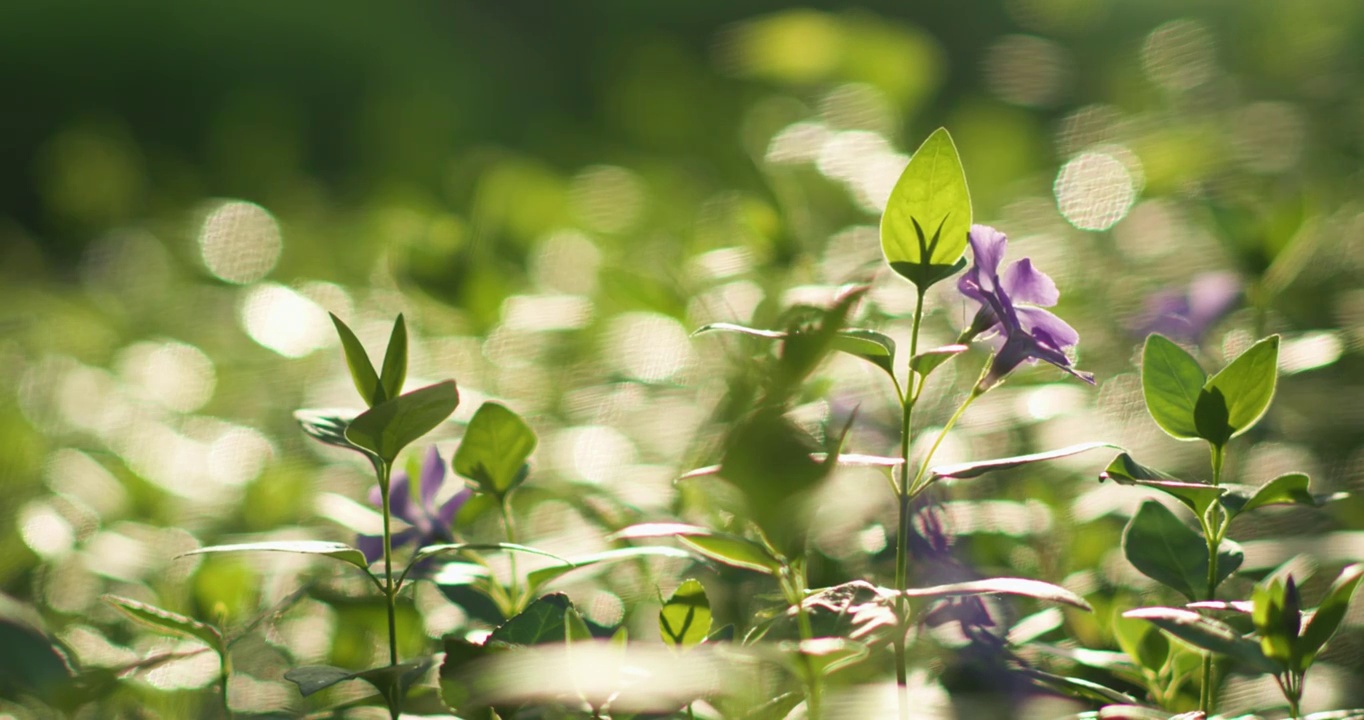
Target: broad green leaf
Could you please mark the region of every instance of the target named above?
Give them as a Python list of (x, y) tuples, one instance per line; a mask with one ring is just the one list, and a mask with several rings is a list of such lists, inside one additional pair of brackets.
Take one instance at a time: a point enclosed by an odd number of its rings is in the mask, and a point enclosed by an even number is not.
[(460, 399), (454, 380), (447, 380), (397, 397), (379, 404), (354, 419), (346, 430), (346, 437), (351, 443), (368, 450), (390, 465), (402, 449), (439, 425), (455, 410)]
[(895, 353), (895, 344), (892, 338), (879, 332), (862, 329), (840, 330), (834, 337), (832, 345), (833, 349), (847, 353), (866, 360), (880, 368), (894, 378), (893, 364)]
[(368, 669), (356, 673), (356, 677), (364, 680), (374, 687), (387, 701), (388, 706), (395, 715), (401, 710), (402, 702), (408, 691), (425, 673), (431, 666), (435, 659), (428, 657), (423, 657), (392, 665)]
[(1107, 442), (1088, 442), (1049, 451), (1025, 455), (936, 467), (931, 469), (931, 476), (935, 478), (948, 478), (965, 479), (978, 477), (990, 472), (1014, 468), (1024, 465), (1067, 457), (1099, 448), (1122, 449), (1117, 446)]
[(219, 630), (214, 627), (186, 616), (145, 603), (128, 598), (110, 594), (105, 594), (102, 599), (131, 619), (141, 624), (175, 636), (187, 637), (199, 640), (216, 650), (222, 647), (222, 636)]
[(922, 291), (953, 273), (965, 250), (972, 221), (972, 212), (968, 186), (957, 150), (946, 128), (940, 128), (931, 134), (915, 152), (892, 190), (882, 217), (880, 232), (883, 255), (894, 271), (911, 281)]
[(305, 541), (271, 541), (210, 546), (185, 553), (179, 557), (202, 554), (264, 551), (293, 553), (325, 556), (342, 561), (367, 571), (367, 564), (362, 551), (342, 543), (323, 541)]
[(562, 593), (552, 593), (534, 601), (520, 613), (493, 630), (485, 644), (489, 645), (498, 644), (517, 646), (526, 646), (552, 642), (562, 643), (566, 635), (565, 624), (565, 615), (571, 604), (569, 598)]
[(400, 395), (407, 371), (408, 359), (408, 350), (407, 333), (403, 316), (399, 314), (393, 326), (383, 363), (379, 379), (379, 384), (383, 391), (385, 398), (394, 398)]
[(1173, 437), (1183, 440), (1192, 440), (1201, 438), (1195, 423), (1195, 406), (1208, 377), (1195, 359), (1175, 343), (1157, 333), (1147, 337), (1142, 356), (1142, 384), (1147, 409), (1159, 427)]
[(298, 686), (301, 696), (307, 697), (331, 686), (358, 676), (356, 671), (331, 666), (315, 665), (290, 669), (284, 673), (284, 677)]
[(357, 413), (350, 410), (328, 409), (295, 410), (294, 417), (306, 434), (326, 444), (356, 451), (368, 455), (373, 455), (369, 451), (347, 440), (344, 434)]
[(1294, 580), (1290, 574), (1286, 583), (1279, 577), (1267, 578), (1268, 582), (1261, 582), (1254, 587), (1252, 597), (1252, 619), (1260, 639), (1261, 651), (1266, 657), (1292, 667), (1296, 664), (1294, 655), (1302, 620), (1300, 600)]
[(565, 642), (570, 644), (593, 639), (591, 632), (583, 618), (576, 608), (570, 605), (564, 613)]
[(1344, 618), (1353, 594), (1364, 577), (1364, 564), (1356, 564), (1345, 567), (1332, 585), (1300, 637), (1298, 645), (1298, 652), (1301, 664), (1298, 670), (1305, 671), (1323, 647), (1335, 633)]
[(910, 358), (909, 368), (921, 376), (926, 376), (930, 374), (938, 367), (944, 363), (969, 349), (968, 345), (958, 344), (953, 344), (924, 351)]
[(496, 542), (494, 543), (454, 543), (430, 545), (420, 548), (412, 557), (407, 566), (403, 571), (398, 581), (400, 586), (410, 572), (423, 560), (440, 555), (454, 553), (466, 550), (501, 551), (532, 554), (550, 558), (563, 563), (570, 563), (567, 559), (552, 553), (532, 547), (511, 543)]
[(478, 683), (472, 669), (478, 667), (480, 661), (508, 650), (510, 646), (501, 643), (492, 645), (472, 643), (460, 635), (450, 634), (441, 639), (444, 659), (439, 669), (439, 682), (441, 699), (451, 709), (456, 711), (461, 717), (474, 718), (488, 718), (488, 714), (476, 714), (469, 704), (476, 693)]
[(530, 592), (534, 592), (547, 583), (567, 573), (591, 566), (648, 557), (692, 558), (691, 554), (684, 550), (666, 546), (639, 546), (615, 549), (566, 560), (566, 564), (546, 567), (532, 571), (527, 576), (527, 583)]
[(1174, 636), (1197, 647), (1231, 657), (1259, 671), (1274, 673), (1282, 671), (1282, 667), (1262, 654), (1258, 643), (1243, 637), (1227, 624), (1186, 609), (1162, 607), (1150, 607), (1132, 610), (1124, 613), (1125, 617), (1146, 620)]
[(705, 640), (710, 631), (712, 620), (710, 605), (703, 586), (698, 580), (688, 579), (682, 583), (663, 605), (659, 613), (659, 632), (665, 643), (680, 650), (699, 644)]
[(783, 339), (789, 334), (784, 331), (753, 328), (732, 323), (724, 322), (706, 324), (692, 332), (692, 336), (698, 335), (710, 332), (729, 332), (747, 335), (764, 339)]
[(62, 696), (71, 692), (74, 678), (73, 670), (68, 660), (69, 652), (36, 625), (36, 613), (30, 608), (13, 601), (6, 595), (0, 593), (0, 698), (6, 698), (23, 703), (29, 698), (36, 697), (52, 702), (59, 701)]
[[(1123, 548), (1128, 561), (1145, 575), (1179, 592), (1193, 602), (1207, 593), (1208, 555), (1206, 542), (1200, 534), (1190, 528), (1161, 503), (1147, 500), (1129, 522), (1123, 536)], [(1243, 554), (1237, 545), (1229, 541), (1223, 541), (1218, 557), (1218, 570), (1214, 585), (1218, 585), (1241, 565)]]
[(387, 399), (384, 389), (374, 368), (362, 344), (349, 327), (334, 314), (330, 315), (342, 344), (348, 367), (354, 384), (358, 392), (367, 405), (373, 407)]
[(903, 592), (907, 597), (928, 597), (961, 596), (993, 594), (1007, 594), (1028, 597), (1051, 602), (1057, 602), (1092, 611), (1091, 606), (1083, 598), (1064, 588), (1047, 582), (1023, 578), (1013, 578), (1003, 577), (934, 586), (925, 588), (909, 588)]
[[(1136, 706), (1138, 702), (1136, 698), (1098, 683), (1082, 678), (1058, 675), (1033, 668), (1024, 667), (1018, 670), (1042, 685), (1068, 695), (1106, 703), (1121, 703)], [(1166, 716), (1162, 712), (1151, 717), (1165, 720)], [(1133, 716), (1123, 715), (1122, 718), (1146, 718), (1140, 715)]]
[(668, 537), (675, 537), (686, 546), (713, 560), (733, 566), (774, 575), (780, 573), (782, 562), (757, 543), (735, 535), (717, 532), (701, 526), (678, 523), (646, 523), (626, 528), (610, 536), (611, 540)]
[(1229, 414), (1226, 397), (1219, 388), (1205, 388), (1201, 390), (1195, 405), (1194, 413), (1196, 430), (1199, 436), (1215, 446), (1224, 446), (1234, 433), (1234, 428), (1230, 425)]
[(344, 681), (361, 678), (376, 688), (385, 699), (392, 697), (395, 690), (397, 698), (405, 695), (407, 690), (431, 665), (431, 658), (421, 658), (393, 665), (356, 671), (330, 666), (320, 665), (295, 668), (285, 672), (284, 677), (297, 685), (302, 696), (306, 697)]
[(1120, 453), (1099, 476), (1101, 481), (1110, 479), (1119, 484), (1148, 487), (1165, 493), (1174, 497), (1195, 512), (1197, 516), (1202, 517), (1209, 506), (1226, 492), (1226, 488), (1202, 483), (1185, 482), (1163, 472), (1139, 464), (1126, 453)]
[(1113, 634), (1120, 648), (1141, 667), (1158, 672), (1166, 662), (1169, 652), (1169, 644), (1164, 635), (1153, 628), (1151, 624), (1136, 619), (1128, 618), (1116, 612), (1111, 625)]
[(1236, 437), (1249, 429), (1264, 415), (1272, 400), (1277, 378), (1277, 363), (1280, 340), (1278, 334), (1257, 342), (1207, 381), (1205, 390), (1220, 392), (1226, 403), (1227, 421), (1232, 431), (1231, 437)]
[(1305, 473), (1289, 473), (1278, 477), (1258, 488), (1234, 485), (1228, 486), (1228, 493), (1223, 499), (1223, 504), (1230, 514), (1234, 515), (1270, 505), (1285, 505), (1294, 504), (1315, 507), (1321, 505), (1323, 500), (1309, 492), (1310, 479)]
[(480, 407), (471, 420), (453, 460), (453, 467), (457, 473), (476, 482), (483, 491), (500, 497), (511, 489), (524, 477), (523, 468), (538, 442), (537, 436), (519, 415), (499, 403), (487, 402)]

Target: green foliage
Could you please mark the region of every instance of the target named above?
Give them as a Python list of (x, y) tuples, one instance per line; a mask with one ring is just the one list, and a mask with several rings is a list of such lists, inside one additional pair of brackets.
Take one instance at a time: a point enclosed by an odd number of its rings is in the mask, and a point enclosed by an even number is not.
[(526, 461), (538, 443), (537, 436), (521, 417), (503, 405), (490, 402), (482, 404), (471, 420), (453, 461), (455, 472), (474, 481), (482, 491), (501, 497), (526, 478)]
[(1153, 334), (1147, 338), (1142, 356), (1142, 382), (1146, 406), (1152, 417), (1163, 430), (1177, 439), (1192, 440), (1201, 437), (1195, 422), (1195, 408), (1208, 378), (1195, 359), (1180, 347), (1163, 336)]
[(264, 541), (266, 542), (244, 543), (204, 547), (184, 554), (191, 555), (218, 553), (257, 552), (262, 551), (295, 553), (309, 555), (318, 555), (333, 558), (367, 571), (367, 565), (363, 553), (357, 549), (343, 543), (323, 541)]
[(382, 402), (356, 417), (346, 429), (345, 436), (349, 442), (370, 452), (390, 466), (402, 449), (439, 425), (455, 410), (460, 399), (454, 380), (447, 380)]
[(1244, 637), (1228, 624), (1212, 618), (1205, 617), (1194, 611), (1177, 608), (1161, 607), (1149, 607), (1124, 612), (1125, 617), (1148, 621), (1177, 638), (1197, 647), (1230, 657), (1259, 672), (1276, 672), (1280, 667), (1262, 654), (1259, 644)]
[(940, 128), (931, 134), (915, 152), (893, 189), (881, 221), (881, 244), (884, 257), (894, 271), (914, 283), (922, 291), (958, 271), (972, 221), (971, 200), (960, 158), (951, 136), (945, 128)]
[(216, 628), (183, 615), (160, 608), (150, 604), (114, 595), (106, 595), (101, 599), (134, 621), (163, 633), (200, 640), (216, 651), (220, 651), (223, 646), (223, 638), (221, 632)]
[(1142, 573), (1179, 592), (1192, 601), (1209, 594), (1239, 567), (1245, 557), (1239, 548), (1229, 542), (1218, 553), (1217, 574), (1211, 579), (1213, 587), (1209, 587), (1208, 553), (1204, 539), (1159, 502), (1145, 501), (1129, 522), (1123, 536), (1123, 548), (1128, 561)]
[(1194, 358), (1176, 344), (1160, 335), (1150, 335), (1143, 350), (1142, 379), (1147, 408), (1159, 426), (1173, 437), (1183, 440), (1203, 439), (1218, 447), (1251, 428), (1264, 414), (1272, 399), (1276, 382), (1279, 336), (1273, 336), (1259, 341), (1209, 379)]
[(735, 535), (714, 531), (704, 527), (677, 523), (650, 523), (629, 527), (615, 534), (613, 539), (636, 539), (666, 537), (676, 537), (682, 544), (711, 559), (731, 566), (774, 575), (781, 572), (783, 561), (760, 544)]
[(659, 611), (659, 630), (664, 642), (678, 649), (683, 649), (699, 644), (707, 639), (710, 632), (712, 619), (710, 605), (704, 588), (698, 580), (688, 579), (670, 596)]

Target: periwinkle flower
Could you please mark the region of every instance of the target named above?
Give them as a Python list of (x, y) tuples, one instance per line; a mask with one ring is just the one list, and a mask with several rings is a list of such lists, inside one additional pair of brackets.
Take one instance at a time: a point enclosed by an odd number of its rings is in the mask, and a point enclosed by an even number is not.
[(971, 227), (968, 238), (975, 264), (959, 279), (958, 287), (961, 293), (981, 306), (971, 326), (963, 335), (964, 342), (984, 332), (998, 332), (997, 351), (987, 375), (978, 386), (981, 390), (988, 389), (1025, 361), (1043, 360), (1089, 383), (1095, 383), (1092, 374), (1076, 370), (1065, 351), (1079, 343), (1078, 333), (1069, 325), (1044, 307), (1054, 306), (1059, 298), (1059, 292), (1050, 277), (1033, 267), (1031, 260), (1027, 258), (1011, 263), (1001, 276), (999, 269), (1007, 244), (1007, 236), (992, 227), (977, 224)]
[(1169, 288), (1158, 291), (1147, 297), (1143, 316), (1133, 329), (1138, 337), (1144, 338), (1151, 333), (1158, 333), (1175, 340), (1195, 344), (1200, 342), (1215, 323), (1234, 309), (1241, 295), (1241, 282), (1234, 273), (1221, 271), (1200, 273), (1192, 279), (1187, 289)]
[[(414, 542), (417, 547), (453, 541), (452, 526), (455, 514), (474, 493), (465, 486), (440, 505), (436, 505), (436, 497), (444, 481), (446, 470), (445, 463), (435, 446), (431, 446), (422, 462), (420, 473), (419, 498), (413, 498), (407, 473), (400, 472), (393, 475), (390, 486), (390, 514), (408, 523), (409, 527), (392, 534), (391, 545), (394, 549)], [(372, 564), (383, 557), (383, 536), (362, 535), (357, 540), (357, 546)], [(375, 487), (370, 491), (369, 502), (382, 510), (382, 498), (379, 488)]]

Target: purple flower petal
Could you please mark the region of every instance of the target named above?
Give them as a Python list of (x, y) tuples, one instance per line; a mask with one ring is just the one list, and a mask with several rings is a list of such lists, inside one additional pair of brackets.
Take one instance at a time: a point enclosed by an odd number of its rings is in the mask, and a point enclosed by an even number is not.
[(379, 560), (383, 557), (383, 543), (382, 536), (361, 535), (356, 538), (356, 546), (364, 555), (367, 563), (373, 563)]
[(422, 465), (420, 483), (421, 502), (424, 507), (430, 507), (445, 477), (445, 464), (434, 444), (428, 450)]
[(1025, 258), (1011, 264), (1006, 270), (1001, 282), (1001, 287), (1006, 290), (1015, 302), (1022, 302), (1047, 307), (1054, 306), (1059, 299), (1059, 292), (1053, 280), (1046, 274), (1034, 268), (1030, 258)]
[(455, 516), (462, 507), (473, 495), (473, 491), (466, 487), (457, 492), (440, 507), (436, 515), (437, 527), (448, 532), (452, 527)]
[(414, 518), (411, 505), (412, 501), (409, 478), (406, 473), (399, 473), (392, 476), (389, 493), (389, 503), (392, 516), (400, 518), (410, 523), (414, 523)]
[(1021, 328), (1027, 333), (1042, 340), (1045, 335), (1046, 342), (1059, 350), (1065, 350), (1078, 344), (1079, 335), (1068, 323), (1049, 311), (1041, 308), (1027, 307), (1015, 307)]
[(972, 249), (975, 262), (972, 271), (981, 270), (988, 278), (988, 284), (981, 282), (982, 288), (988, 291), (993, 289), (998, 278), (998, 268), (1002, 260), (1007, 242), (1007, 236), (990, 226), (976, 224), (971, 226), (968, 236), (968, 240)]

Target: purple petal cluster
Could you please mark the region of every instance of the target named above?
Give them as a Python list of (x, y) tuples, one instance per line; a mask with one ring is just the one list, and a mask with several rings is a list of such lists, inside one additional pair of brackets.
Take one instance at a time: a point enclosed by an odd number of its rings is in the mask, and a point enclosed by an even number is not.
[[(436, 505), (436, 497), (445, 479), (446, 465), (436, 448), (432, 445), (423, 460), (420, 473), (419, 497), (414, 500), (410, 487), (410, 479), (406, 473), (400, 472), (393, 475), (390, 487), (390, 509), (392, 516), (408, 522), (408, 527), (392, 535), (391, 544), (394, 549), (412, 543), (417, 547), (453, 541), (452, 527), (455, 514), (473, 496), (473, 491), (465, 486), (442, 504)], [(383, 557), (383, 536), (362, 535), (357, 540), (357, 545), (370, 563), (375, 562)], [(370, 491), (369, 502), (382, 510), (382, 498), (379, 488), (375, 487)]]
[(1035, 268), (1029, 258), (1010, 263), (1001, 276), (999, 269), (1007, 244), (1007, 236), (992, 227), (973, 224), (968, 237), (975, 262), (959, 280), (958, 287), (961, 293), (981, 306), (965, 338), (988, 332), (998, 333), (998, 348), (988, 373), (981, 383), (982, 389), (992, 386), (1025, 361), (1043, 360), (1089, 383), (1094, 384), (1093, 375), (1076, 370), (1066, 352), (1078, 343), (1078, 333), (1068, 324), (1044, 308), (1054, 306), (1060, 297), (1057, 287), (1050, 277)]
[(1168, 288), (1155, 292), (1147, 298), (1143, 315), (1132, 329), (1138, 338), (1143, 338), (1152, 333), (1158, 333), (1177, 341), (1194, 344), (1200, 343), (1213, 326), (1236, 307), (1241, 295), (1241, 282), (1234, 273), (1221, 271), (1202, 273), (1194, 277), (1187, 288)]

